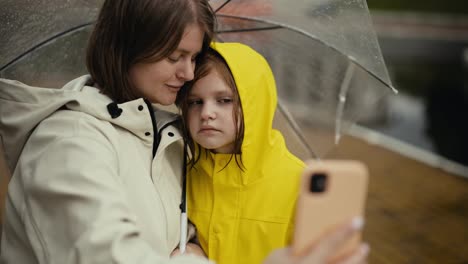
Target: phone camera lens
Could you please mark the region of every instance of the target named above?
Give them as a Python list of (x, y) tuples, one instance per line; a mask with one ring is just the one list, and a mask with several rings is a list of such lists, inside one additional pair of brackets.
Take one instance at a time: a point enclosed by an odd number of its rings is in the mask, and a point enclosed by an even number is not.
[(314, 173), (311, 178), (310, 184), (309, 188), (311, 192), (317, 193), (324, 192), (326, 188), (327, 180), (327, 175), (324, 173)]

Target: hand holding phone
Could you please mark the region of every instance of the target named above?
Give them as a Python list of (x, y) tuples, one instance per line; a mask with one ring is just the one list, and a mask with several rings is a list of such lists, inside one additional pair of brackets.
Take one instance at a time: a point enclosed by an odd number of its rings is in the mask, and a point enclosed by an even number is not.
[[(301, 256), (322, 237), (333, 231), (340, 225), (356, 217), (363, 217), (367, 192), (368, 178), (368, 171), (365, 165), (359, 161), (347, 160), (326, 160), (322, 161), (312, 161), (308, 162), (302, 176), (299, 196), (296, 211), (295, 227), (292, 247), (292, 251), (295, 256)], [(357, 232), (330, 260), (332, 261), (351, 252), (359, 246), (361, 238), (361, 234)]]

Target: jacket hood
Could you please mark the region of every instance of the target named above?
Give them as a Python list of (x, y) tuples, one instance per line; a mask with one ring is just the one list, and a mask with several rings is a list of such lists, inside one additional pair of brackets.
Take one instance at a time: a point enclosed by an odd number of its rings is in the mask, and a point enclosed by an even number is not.
[(281, 137), (278, 132), (272, 129), (272, 125), (277, 103), (277, 97), (275, 81), (271, 70), (267, 62), (264, 57), (248, 46), (238, 43), (214, 43), (213, 48), (225, 59), (234, 78), (242, 106), (244, 123), (244, 136), (242, 148), (243, 161), (245, 166), (249, 169), (254, 164), (257, 156), (265, 154), (265, 152), (270, 151)]
[[(64, 109), (81, 112), (91, 115), (98, 119), (109, 122), (116, 126), (123, 128), (140, 137), (144, 140), (148, 140), (141, 131), (153, 131), (153, 125), (150, 114), (144, 118), (135, 118), (141, 105), (147, 110), (149, 109), (144, 99), (139, 99), (121, 104), (116, 104), (107, 96), (101, 93), (99, 89), (91, 86), (91, 79), (89, 75), (85, 75), (71, 81), (59, 89), (29, 86), (18, 81), (4, 79), (0, 79), (0, 135), (5, 151), (6, 160), (12, 174), (25, 143), (36, 126), (43, 120), (60, 109)], [(157, 116), (165, 116), (167, 121), (177, 119), (176, 114), (170, 117), (161, 114)]]
[[(270, 67), (264, 57), (248, 46), (238, 43), (213, 43), (212, 48), (218, 52), (226, 61), (235, 81), (238, 91), (243, 111), (244, 131), (244, 137), (242, 145), (242, 162), (245, 168), (246, 173), (242, 173), (241, 180), (241, 184), (246, 184), (261, 177), (262, 173), (254, 173), (263, 168), (258, 164), (273, 164), (278, 157), (282, 157), (286, 153), (290, 155), (286, 147), (283, 136), (276, 130), (272, 128), (273, 120), (277, 104), (277, 97), (276, 86), (273, 74)], [(207, 158), (213, 161), (222, 163), (229, 161), (229, 154), (211, 154)], [(238, 166), (232, 158), (231, 161), (224, 169), (229, 173), (231, 166)], [(202, 167), (207, 166), (205, 159), (206, 155), (202, 155), (199, 161)], [(219, 166), (223, 169), (223, 163)], [(233, 168), (234, 171), (239, 169)], [(202, 168), (205, 170), (210, 168)]]

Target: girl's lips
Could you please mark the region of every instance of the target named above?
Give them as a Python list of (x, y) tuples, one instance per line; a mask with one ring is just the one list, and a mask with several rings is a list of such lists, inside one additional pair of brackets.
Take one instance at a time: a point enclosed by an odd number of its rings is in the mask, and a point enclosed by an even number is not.
[(211, 128), (202, 128), (198, 131), (201, 133), (206, 133), (215, 132), (219, 132), (219, 130), (209, 127)]

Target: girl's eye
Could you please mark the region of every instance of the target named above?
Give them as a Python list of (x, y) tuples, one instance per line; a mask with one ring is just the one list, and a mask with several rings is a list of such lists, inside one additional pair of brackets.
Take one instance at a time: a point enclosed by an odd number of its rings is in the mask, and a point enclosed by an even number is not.
[(217, 101), (223, 104), (225, 104), (233, 102), (233, 99), (231, 98), (222, 98)]
[(195, 99), (193, 100), (189, 100), (188, 104), (189, 106), (200, 105), (204, 102), (203, 101), (199, 99)]

